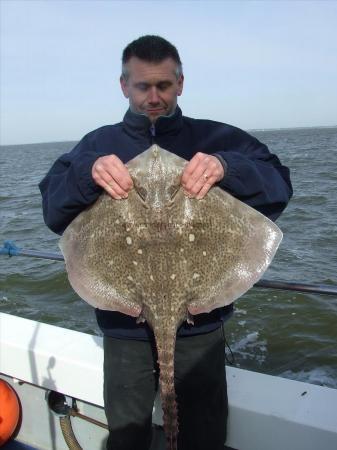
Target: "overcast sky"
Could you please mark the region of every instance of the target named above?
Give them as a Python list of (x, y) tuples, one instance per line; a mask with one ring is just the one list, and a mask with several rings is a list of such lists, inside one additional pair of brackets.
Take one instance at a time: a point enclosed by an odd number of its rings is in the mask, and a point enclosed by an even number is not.
[(179, 101), (185, 115), (222, 121), (247, 129), (311, 126), (329, 126), (337, 124), (337, 1), (133, 1), (67, 0), (26, 1), (0, 0), (1, 6), (1, 144), (8, 144), (78, 140), (86, 133), (102, 125), (120, 122), (128, 105), (120, 91), (119, 83), (121, 51), (130, 41), (144, 34), (159, 34), (171, 41), (179, 50), (185, 72), (185, 90)]

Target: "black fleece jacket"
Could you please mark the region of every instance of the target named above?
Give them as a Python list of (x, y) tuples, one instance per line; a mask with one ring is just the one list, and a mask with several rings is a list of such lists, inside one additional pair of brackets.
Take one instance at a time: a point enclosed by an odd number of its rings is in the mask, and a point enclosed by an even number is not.
[[(277, 156), (270, 153), (267, 147), (249, 134), (235, 127), (223, 123), (207, 120), (194, 119), (183, 116), (178, 106), (173, 115), (159, 117), (153, 127), (146, 116), (136, 114), (128, 110), (124, 117), (123, 122), (102, 127), (89, 133), (76, 145), (72, 151), (63, 155), (55, 162), (46, 176), (39, 185), (42, 196), (43, 212), (46, 225), (55, 233), (62, 234), (65, 229), (78, 214), (97, 199), (103, 189), (96, 185), (91, 175), (92, 166), (98, 157), (111, 154), (115, 154), (125, 163), (144, 151), (155, 143), (167, 150), (189, 161), (198, 152), (213, 154), (223, 162), (225, 169), (225, 177), (217, 184), (222, 188), (234, 196), (257, 210), (272, 220), (276, 220), (286, 206), (293, 193), (289, 175), (289, 169), (281, 164)], [(99, 325), (104, 333), (111, 336), (138, 339), (146, 339), (153, 334), (146, 324), (136, 324), (135, 319), (117, 312), (108, 312), (97, 309), (96, 313)], [(178, 335), (187, 335), (207, 332), (219, 326), (223, 320), (232, 313), (232, 305), (218, 309), (209, 314), (202, 314), (196, 317), (194, 327), (184, 323), (178, 331)]]

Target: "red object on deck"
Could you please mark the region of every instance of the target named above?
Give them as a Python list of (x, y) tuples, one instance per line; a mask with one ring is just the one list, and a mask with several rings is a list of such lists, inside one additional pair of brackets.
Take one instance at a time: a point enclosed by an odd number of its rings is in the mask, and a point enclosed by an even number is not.
[(10, 438), (13, 434), (18, 424), (20, 416), (20, 404), (16, 393), (9, 383), (2, 379), (0, 379), (0, 446), (4, 445)]

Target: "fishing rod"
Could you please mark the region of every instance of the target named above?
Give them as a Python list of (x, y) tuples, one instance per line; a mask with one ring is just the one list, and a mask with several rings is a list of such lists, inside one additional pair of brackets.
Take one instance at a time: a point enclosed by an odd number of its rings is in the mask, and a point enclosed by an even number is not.
[[(337, 285), (336, 287), (328, 285), (303, 283), (268, 280), (260, 280), (253, 286), (257, 288), (264, 288), (282, 290), (286, 290), (310, 293), (316, 293), (326, 295), (332, 295), (337, 296)], [(11, 241), (5, 241), (4, 246), (0, 250), (0, 255), (33, 257), (57, 261), (64, 261), (64, 258), (61, 254), (22, 249), (18, 247)]]
[(8, 240), (4, 242), (4, 246), (0, 250), (0, 255), (15, 256), (20, 256), (33, 257), (51, 260), (60, 261), (64, 261), (64, 257), (60, 254), (48, 252), (44, 252), (32, 250), (25, 250), (20, 248), (15, 245), (13, 241), (8, 241)]

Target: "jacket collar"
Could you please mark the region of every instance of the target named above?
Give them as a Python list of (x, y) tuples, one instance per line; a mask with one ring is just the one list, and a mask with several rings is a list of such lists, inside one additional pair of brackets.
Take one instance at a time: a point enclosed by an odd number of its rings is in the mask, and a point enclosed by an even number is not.
[(127, 134), (137, 137), (142, 136), (158, 136), (168, 134), (175, 134), (180, 131), (183, 125), (182, 114), (181, 109), (177, 106), (174, 113), (169, 116), (161, 116), (156, 120), (153, 130), (152, 124), (148, 117), (142, 114), (134, 113), (129, 108), (124, 117), (123, 122), (123, 126)]

